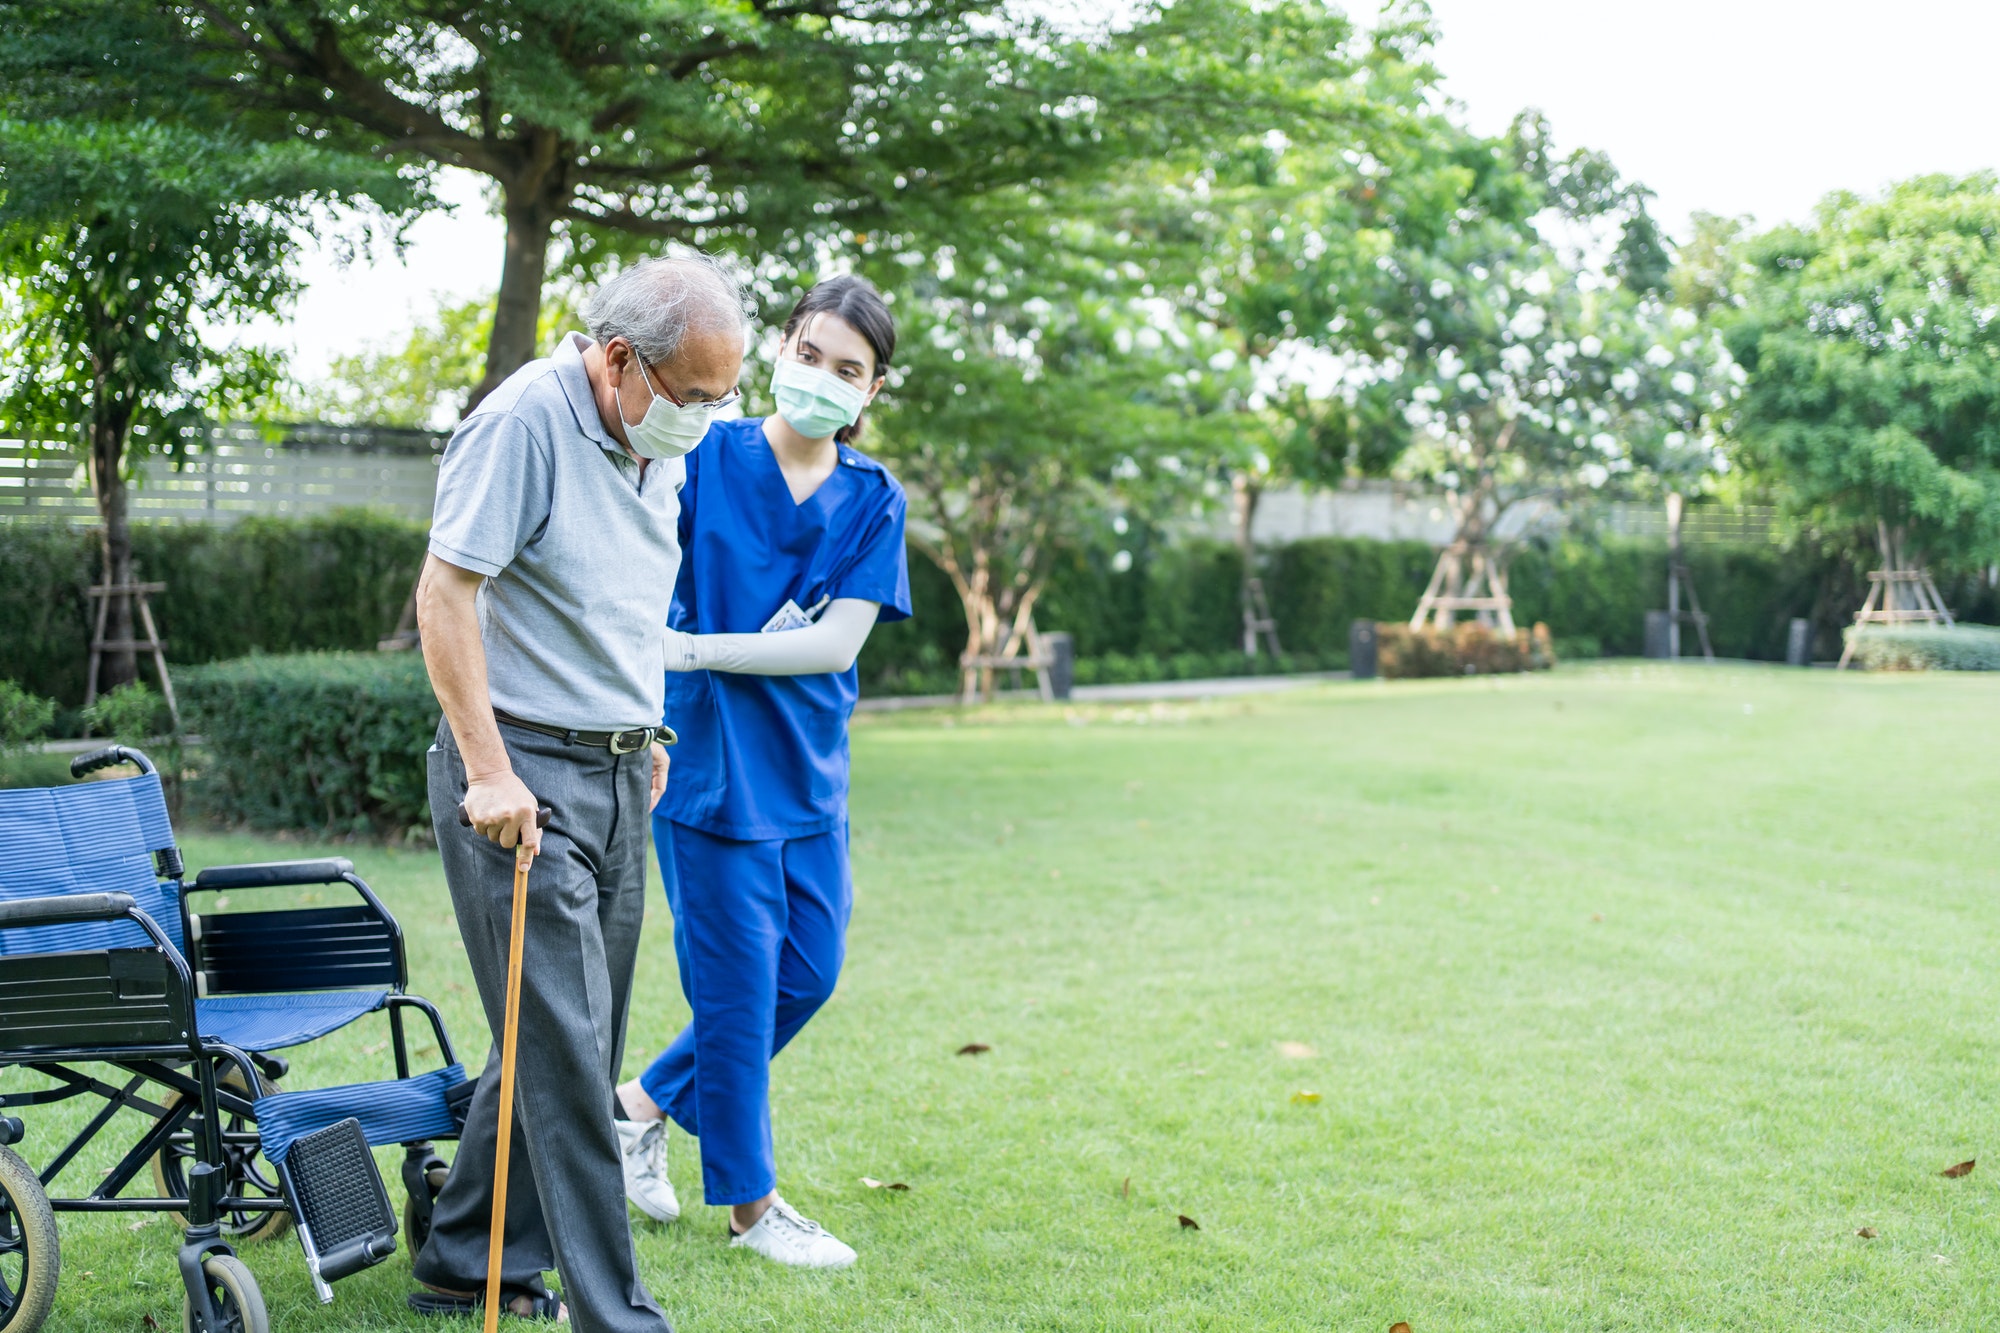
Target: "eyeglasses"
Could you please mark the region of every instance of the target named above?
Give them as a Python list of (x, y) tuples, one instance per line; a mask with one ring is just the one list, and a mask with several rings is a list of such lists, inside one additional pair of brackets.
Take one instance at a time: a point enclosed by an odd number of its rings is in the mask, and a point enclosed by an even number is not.
[(642, 370), (642, 381), (655, 398), (663, 398), (680, 411), (712, 414), (739, 401), (742, 396), (740, 388), (719, 399), (690, 403), (680, 399), (662, 383), (656, 389), (651, 370), (634, 347), (632, 355)]

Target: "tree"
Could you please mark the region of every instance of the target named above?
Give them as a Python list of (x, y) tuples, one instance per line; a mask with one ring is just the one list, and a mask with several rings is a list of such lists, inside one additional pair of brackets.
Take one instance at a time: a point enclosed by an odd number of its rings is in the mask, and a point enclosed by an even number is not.
[(208, 0), (195, 6), (132, 0), (7, 0), (0, 8), (0, 78), (48, 97), (89, 97), (102, 106), (170, 100), (177, 116), (429, 169), (454, 164), (495, 180), (508, 231), (481, 395), (530, 356), (552, 239), (567, 245), (560, 261), (585, 272), (619, 249), (670, 241), (738, 248), (781, 266), (817, 267), (828, 242), (861, 249), (883, 227), (949, 242), (965, 201), (1007, 186), (1089, 178), (1110, 164), (1198, 138), (1270, 93), (1270, 72), (1232, 60), (1252, 45), (1275, 60), (1288, 55), (1267, 38), (1309, 33), (1309, 4), (1249, 7), (1230, 0), (1190, 0), (1144, 11), (1113, 34), (1069, 35), (994, 0), (519, 0), (450, 9), (397, 0), (361, 7), (334, 0)]
[[(371, 348), (335, 358), (326, 376), (313, 382), (283, 384), (265, 406), (264, 415), (279, 420), (311, 420), (343, 425), (371, 425), (439, 429), (447, 428), (464, 414), (471, 394), (481, 380), (495, 314), (493, 297), (441, 304), (433, 314), (419, 322), (399, 346)], [(559, 289), (544, 300), (535, 348), (546, 355), (563, 332), (583, 327), (573, 291)]]
[[(1173, 130), (1125, 139), (1118, 157), (1096, 160), (1051, 180), (990, 191), (957, 210), (948, 244), (921, 225), (872, 237), (860, 254), (861, 266), (895, 291), (909, 354), (881, 414), (886, 452), (912, 491), (917, 541), (958, 587), (968, 619), (967, 662), (1009, 653), (1021, 644), (1053, 550), (1107, 508), (1187, 498), (1237, 446), (1244, 426), (1232, 411), (1248, 386), (1218, 311), (1224, 299), (1209, 277), (1213, 182), (1296, 141), (1356, 143), (1378, 133), (1391, 113), (1356, 76), (1368, 48), (1343, 18), (1321, 4), (1179, 5), (1117, 43), (1159, 112), (1180, 105), (1178, 88), (1212, 78), (1222, 95), (1185, 111)], [(1167, 67), (1148, 76), (1164, 45)]]
[(897, 302), (902, 366), (881, 411), (881, 451), (912, 494), (911, 542), (951, 579), (967, 621), (963, 692), (968, 699), (991, 691), (993, 658), (1014, 655), (1023, 647), (1057, 547), (1104, 508), (1193, 484), (1214, 445), (1215, 415), (1199, 411), (1200, 380), (1188, 374), (1203, 350), (1171, 309), (1106, 284), (1093, 264), (1068, 265), (1060, 243), (1045, 250), (1024, 246), (1014, 267), (987, 264), (906, 289)]
[[(214, 411), (260, 393), (278, 373), (274, 355), (254, 346), (216, 341), (231, 321), (279, 310), (292, 292), (293, 229), (323, 222), (323, 206), (348, 202), (353, 181), (336, 188), (323, 157), (308, 146), (260, 146), (153, 124), (98, 125), (0, 120), (0, 282), (7, 337), (0, 338), (0, 430), (46, 447), (73, 450), (86, 463), (102, 523), (104, 583), (119, 588), (134, 582), (126, 501), (128, 471), (146, 453), (181, 456)], [(136, 674), (130, 599), (112, 597), (105, 635), (115, 646), (105, 659), (102, 689), (129, 682)], [(374, 188), (391, 200), (400, 188), (392, 174), (378, 173)]]
[(1984, 173), (1959, 179), (1932, 175), (1897, 184), (1876, 199), (1841, 192), (1824, 199), (1810, 225), (1778, 227), (1744, 244), (1742, 252), (1752, 269), (1726, 333), (1729, 348), (1746, 373), (1735, 435), (1742, 461), (1770, 486), (1789, 513), (1828, 546), (1857, 554), (1876, 546), (1887, 570), (1912, 570), (1929, 561), (1964, 567), (2000, 560), (2000, 298), (2000, 178)]

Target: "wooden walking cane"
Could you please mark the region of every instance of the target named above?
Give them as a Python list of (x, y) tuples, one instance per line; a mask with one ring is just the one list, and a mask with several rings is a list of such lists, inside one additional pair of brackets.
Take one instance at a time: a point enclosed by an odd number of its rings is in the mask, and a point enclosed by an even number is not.
[[(484, 1333), (497, 1332), (511, 1139), (528, 876), (533, 857), (524, 845), (517, 845), (510, 922), (510, 937), (502, 1038), (497, 1132), (484, 1311)], [(549, 806), (537, 809), (536, 827), (546, 828), (552, 813)], [(459, 815), (461, 825), (470, 825), (470, 817), (461, 804)]]

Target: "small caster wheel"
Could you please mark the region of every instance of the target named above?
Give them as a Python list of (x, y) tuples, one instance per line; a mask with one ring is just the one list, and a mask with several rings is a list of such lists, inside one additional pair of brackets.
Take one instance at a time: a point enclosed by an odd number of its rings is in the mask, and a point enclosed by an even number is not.
[(13, 1150), (0, 1146), (0, 1333), (32, 1333), (41, 1328), (53, 1307), (60, 1270), (59, 1242), (53, 1211), (34, 1169)]
[(428, 1199), (420, 1206), (414, 1197), (406, 1196), (403, 1212), (403, 1233), (408, 1252), (413, 1261), (421, 1250), (431, 1228), (432, 1207), (448, 1176), (449, 1168), (441, 1164), (430, 1164), (424, 1172), (423, 1180)]
[(205, 1328), (200, 1327), (191, 1301), (184, 1295), (184, 1333), (269, 1333), (269, 1320), (260, 1290), (252, 1273), (238, 1258), (228, 1255), (211, 1255), (203, 1260), (202, 1267), (210, 1297), (218, 1313), (219, 1323)]

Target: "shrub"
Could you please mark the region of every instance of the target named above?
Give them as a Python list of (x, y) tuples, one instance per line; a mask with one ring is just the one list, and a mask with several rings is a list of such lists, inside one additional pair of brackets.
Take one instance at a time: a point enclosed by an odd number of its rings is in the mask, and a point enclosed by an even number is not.
[(83, 721), (97, 736), (141, 745), (168, 730), (170, 721), (162, 696), (141, 680), (116, 687), (80, 711)]
[(1547, 625), (1537, 623), (1532, 632), (1518, 630), (1511, 638), (1471, 621), (1448, 630), (1422, 629), (1413, 631), (1405, 624), (1382, 624), (1377, 627), (1378, 665), (1382, 677), (1396, 679), (1514, 673), (1551, 668), (1555, 662), (1554, 646)]
[(1862, 630), (1851, 628), (1847, 632), (1855, 647), (1854, 663), (1871, 670), (1954, 670), (1985, 671), (2000, 670), (2000, 628), (1960, 624), (1953, 627), (1933, 626), (1872, 627)]
[[(420, 567), (426, 542), (425, 525), (387, 512), (352, 509), (301, 519), (254, 516), (230, 525), (139, 523), (133, 526), (135, 560), (142, 578), (165, 582), (168, 588), (151, 603), (172, 664), (199, 664), (248, 654), (370, 648), (394, 627)], [(97, 535), (90, 529), (40, 521), (0, 520), (0, 675), (74, 707), (84, 695), (92, 612), (85, 590), (96, 580), (100, 559)]]
[(54, 717), (56, 708), (55, 702), (23, 689), (11, 680), (0, 679), (0, 755), (20, 749), (44, 734)]
[(180, 687), (190, 726), (205, 737), (205, 766), (190, 794), (202, 812), (224, 822), (334, 834), (420, 835), (430, 826), (425, 757), (441, 715), (419, 654), (363, 652), (254, 656), (186, 671)]

